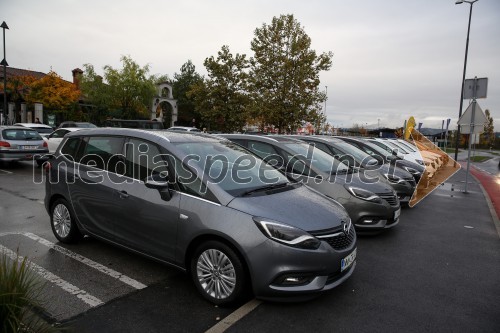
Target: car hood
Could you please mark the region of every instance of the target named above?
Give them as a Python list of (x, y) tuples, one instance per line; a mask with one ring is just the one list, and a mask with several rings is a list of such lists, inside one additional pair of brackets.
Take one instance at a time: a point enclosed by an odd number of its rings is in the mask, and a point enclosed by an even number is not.
[[(384, 182), (379, 182), (369, 183), (362, 180), (360, 177), (359, 171), (358, 173), (348, 174), (335, 175), (335, 182), (341, 184), (348, 184), (348, 185), (364, 189), (370, 191), (374, 193), (392, 193), (392, 189), (389, 185)], [(332, 179), (329, 181), (333, 181)]]
[(255, 196), (243, 197), (235, 197), (228, 205), (228, 207), (244, 212), (256, 217), (261, 217), (280, 222), (308, 231), (312, 231), (328, 229), (337, 227), (341, 225), (341, 221), (349, 221), (349, 216), (342, 205), (307, 187), (299, 185), (295, 188), (289, 187), (283, 191)]

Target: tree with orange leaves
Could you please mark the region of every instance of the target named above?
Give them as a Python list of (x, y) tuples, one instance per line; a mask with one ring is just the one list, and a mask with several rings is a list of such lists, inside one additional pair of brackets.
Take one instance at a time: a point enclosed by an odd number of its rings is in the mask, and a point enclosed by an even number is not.
[(26, 97), (29, 93), (31, 84), (36, 81), (36, 77), (29, 75), (24, 76), (17, 76), (9, 78), (7, 82), (7, 92), (9, 93), (11, 102), (15, 103), (14, 111), (16, 115), (15, 121), (21, 121), (20, 114), (20, 106), (22, 102), (26, 101)]
[(41, 103), (44, 105), (44, 109), (50, 110), (56, 112), (62, 112), (73, 106), (78, 101), (80, 96), (80, 92), (73, 83), (63, 80), (58, 74), (51, 70), (46, 76), (33, 82), (30, 86), (30, 90), (25, 98), (28, 103)]

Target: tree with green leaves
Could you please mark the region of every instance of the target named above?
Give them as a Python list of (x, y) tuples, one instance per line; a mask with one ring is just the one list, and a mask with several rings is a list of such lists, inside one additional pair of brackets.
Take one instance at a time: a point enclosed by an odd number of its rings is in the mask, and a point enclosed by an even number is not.
[(194, 85), (188, 94), (188, 97), (193, 97), (195, 104), (195, 110), (200, 113), (203, 121), (208, 129), (226, 132), (241, 130), (245, 124), (247, 119), (247, 108), (249, 99), (246, 90), (248, 75), (245, 70), (248, 68), (248, 62), (245, 55), (238, 54), (234, 55), (231, 53), (228, 46), (223, 46), (219, 52), (217, 58), (211, 57), (205, 59), (204, 64), (208, 73), (208, 78)]
[(491, 116), (490, 111), (486, 108), (485, 113), (485, 114), (487, 121), (484, 127), (484, 133), (482, 136), (485, 140), (485, 144), (490, 147), (494, 146), (495, 142), (494, 124), (494, 120)]
[(112, 108), (120, 110), (124, 119), (132, 119), (149, 118), (150, 114), (149, 108), (156, 91), (155, 85), (157, 78), (149, 75), (149, 64), (142, 67), (128, 56), (122, 56), (121, 60), (123, 67), (122, 69), (116, 69), (108, 65), (104, 67), (104, 78), (108, 85), (110, 104)]
[(181, 66), (180, 73), (174, 73), (173, 92), (173, 97), (177, 100), (178, 120), (178, 125), (191, 125), (192, 119), (196, 119), (196, 123), (199, 124), (201, 119), (201, 114), (195, 110), (195, 102), (193, 96), (188, 96), (188, 93), (194, 85), (198, 84), (203, 81), (202, 76), (196, 72), (196, 68), (192, 62), (189, 60)]
[(99, 124), (103, 122), (108, 113), (112, 101), (108, 85), (103, 82), (103, 78), (95, 72), (93, 65), (89, 64), (83, 64), (84, 71), (80, 78), (80, 90), (82, 91), (82, 95), (85, 102), (84, 107), (89, 115), (92, 122)]
[(251, 69), (249, 77), (250, 91), (252, 98), (252, 116), (256, 118), (261, 117), (266, 124), (270, 124), (279, 128), (280, 132), (292, 131), (306, 121), (314, 123), (325, 120), (321, 114), (322, 105), (327, 95), (319, 90), (319, 73), (330, 69), (332, 62), (333, 53), (329, 52), (318, 55), (311, 48), (311, 40), (297, 20), (291, 15), (282, 15), (278, 17), (274, 17), (270, 25), (264, 24), (254, 32), (255, 37), (251, 42), (251, 48), (255, 55), (250, 59)]

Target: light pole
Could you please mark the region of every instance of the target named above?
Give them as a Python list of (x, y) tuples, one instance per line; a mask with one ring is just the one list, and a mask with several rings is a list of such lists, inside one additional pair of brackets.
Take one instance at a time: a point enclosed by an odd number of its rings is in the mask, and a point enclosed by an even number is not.
[[(471, 20), (472, 10), (473, 4), (479, 0), (466, 1), (462, 0), (457, 0), (455, 4), (461, 4), (465, 2), (470, 4), (470, 10), (469, 15), (467, 35), (466, 44), (464, 64), (462, 84), (461, 87), (461, 92), (459, 112), (459, 118), (462, 116), (463, 98), (465, 81), (467, 61), (469, 39)], [(454, 156), (455, 162), (458, 158), (458, 149), (460, 134), (460, 125), (458, 125), (457, 131), (457, 135), (455, 145), (455, 154)]]
[(5, 21), (4, 20), (0, 27), (3, 29), (3, 59), (1, 63), (3, 67), (3, 83), (4, 103), (3, 110), (4, 118), (4, 122), (6, 122), (7, 116), (7, 86), (6, 81), (7, 83), (6, 72), (6, 66), (8, 66), (8, 64), (6, 60), (6, 56), (5, 35), (5, 29), (9, 29)]

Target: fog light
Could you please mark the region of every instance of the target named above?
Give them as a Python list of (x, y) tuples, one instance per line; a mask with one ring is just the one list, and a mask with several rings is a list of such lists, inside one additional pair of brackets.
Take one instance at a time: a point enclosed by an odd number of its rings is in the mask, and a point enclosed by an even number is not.
[(288, 275), (283, 275), (279, 277), (275, 280), (273, 284), (275, 285), (286, 286), (294, 286), (305, 285), (311, 282), (313, 278), (313, 276), (308, 274), (304, 275), (296, 274), (290, 275), (292, 274), (286, 274)]

